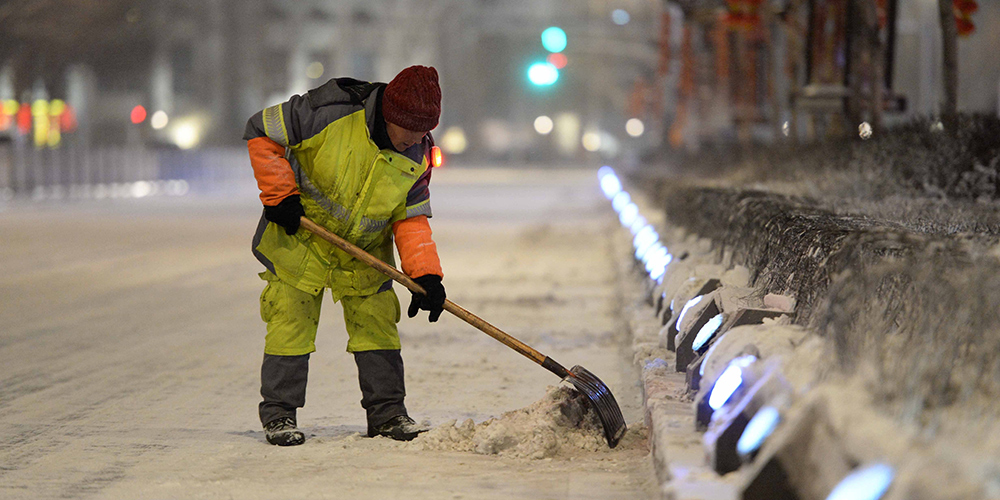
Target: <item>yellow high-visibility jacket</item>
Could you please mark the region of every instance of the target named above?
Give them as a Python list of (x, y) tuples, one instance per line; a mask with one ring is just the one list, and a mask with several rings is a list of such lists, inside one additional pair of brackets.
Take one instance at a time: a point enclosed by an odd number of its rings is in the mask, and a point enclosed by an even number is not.
[[(264, 204), (272, 207), (289, 195), (299, 194), (307, 217), (393, 266), (392, 240), (395, 231), (404, 272), (413, 277), (442, 273), (427, 221), (431, 214), (428, 185), (430, 180), (429, 156), (433, 141), (429, 134), (419, 143), (400, 153), (389, 148), (380, 150), (372, 138), (375, 131), (378, 100), (386, 84), (340, 78), (257, 113), (248, 121), (244, 137), (248, 142), (251, 160)], [(253, 241), (253, 251), (258, 260), (281, 280), (305, 292), (317, 293), (324, 287), (331, 288), (335, 296), (372, 294), (390, 284), (387, 277), (306, 230), (289, 235), (279, 226), (262, 217)]]

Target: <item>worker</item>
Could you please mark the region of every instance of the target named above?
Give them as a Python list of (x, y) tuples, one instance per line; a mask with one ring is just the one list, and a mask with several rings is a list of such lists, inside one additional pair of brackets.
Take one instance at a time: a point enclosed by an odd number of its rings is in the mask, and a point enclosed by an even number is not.
[(253, 253), (266, 269), (260, 276), (267, 283), (260, 298), (261, 317), (266, 324), (259, 413), (268, 443), (283, 446), (303, 444), (305, 436), (297, 427), (296, 410), (304, 406), (309, 357), (313, 353), (324, 289), (329, 289), (334, 302), (341, 302), (348, 336), (347, 349), (355, 358), (370, 437), (387, 436), (397, 440), (411, 440), (425, 429), (408, 416), (404, 403), (404, 376), (397, 325), (401, 309), (389, 278), (298, 225), (303, 215), (387, 263), (394, 265), (392, 244), (395, 239), (403, 271), (428, 293), (412, 295), (407, 314), (412, 318), (421, 310), (429, 311), (429, 322), (438, 321), (446, 295), (442, 280), (443, 274), (428, 219), (431, 215), (429, 191), (432, 138), (429, 131), (438, 125), (442, 97), (435, 68), (411, 65), (386, 84), (339, 78), (255, 114), (248, 122), (244, 137), (264, 208), (253, 242)]

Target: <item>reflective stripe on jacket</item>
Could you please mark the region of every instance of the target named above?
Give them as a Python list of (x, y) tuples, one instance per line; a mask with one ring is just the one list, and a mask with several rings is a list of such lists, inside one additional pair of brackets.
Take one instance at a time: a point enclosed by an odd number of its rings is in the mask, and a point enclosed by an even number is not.
[[(335, 79), (312, 91), (261, 111), (249, 120), (245, 135), (264, 204), (273, 206), (289, 195), (299, 193), (307, 217), (393, 266), (392, 225), (407, 218), (431, 215), (428, 186), (430, 178), (427, 156), (433, 143), (429, 133), (424, 140), (401, 153), (388, 149), (380, 150), (371, 137), (375, 126), (376, 98), (386, 85), (347, 79)], [(262, 218), (254, 238), (254, 253), (263, 264), (283, 281), (303, 291), (314, 293), (325, 287), (331, 288), (335, 296), (374, 294), (386, 280), (385, 276), (309, 232), (302, 230), (288, 236), (282, 228)], [(284, 155), (277, 154), (285, 147)]]

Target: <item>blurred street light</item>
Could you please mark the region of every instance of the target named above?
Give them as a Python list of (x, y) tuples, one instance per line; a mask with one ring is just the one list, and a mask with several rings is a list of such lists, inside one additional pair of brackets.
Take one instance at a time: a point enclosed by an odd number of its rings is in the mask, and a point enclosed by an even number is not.
[(66, 109), (66, 105), (64, 101), (59, 99), (56, 99), (50, 102), (49, 110), (50, 116), (54, 117), (58, 117), (64, 113)]
[(640, 119), (636, 118), (630, 118), (626, 123), (626, 131), (629, 135), (633, 137), (637, 137), (641, 136), (644, 132), (644, 124)]
[(467, 149), (467, 139), (463, 129), (460, 127), (454, 126), (448, 128), (443, 135), (441, 139), (441, 146), (448, 154), (461, 154)]
[(595, 152), (599, 150), (601, 146), (601, 136), (596, 132), (588, 132), (583, 135), (582, 140), (582, 144), (585, 149), (590, 152)]
[(555, 116), (554, 121), (555, 126), (554, 129), (555, 141), (560, 154), (568, 156), (574, 154), (580, 146), (580, 137), (581, 121), (579, 115), (566, 112)]
[(325, 70), (323, 64), (317, 61), (314, 61), (307, 66), (306, 72), (307, 76), (311, 79), (317, 79), (323, 76)]
[(199, 128), (193, 123), (188, 122), (178, 124), (173, 130), (173, 139), (176, 145), (181, 149), (189, 149), (197, 145), (200, 140)]
[(153, 129), (158, 130), (163, 129), (169, 123), (169, 118), (166, 112), (162, 110), (158, 110), (153, 114), (151, 118), (150, 123)]
[(547, 116), (543, 115), (538, 117), (534, 121), (534, 128), (536, 132), (542, 135), (546, 135), (550, 133), (554, 128), (554, 124), (551, 118)]
[(31, 114), (33, 118), (32, 122), (34, 126), (34, 143), (37, 148), (41, 148), (47, 145), (49, 141), (49, 130), (50, 122), (48, 118), (49, 110), (49, 103), (44, 100), (40, 99), (34, 101), (31, 106)]
[(622, 9), (615, 9), (611, 14), (612, 21), (617, 25), (622, 26), (626, 24), (630, 21), (630, 15), (626, 10)]

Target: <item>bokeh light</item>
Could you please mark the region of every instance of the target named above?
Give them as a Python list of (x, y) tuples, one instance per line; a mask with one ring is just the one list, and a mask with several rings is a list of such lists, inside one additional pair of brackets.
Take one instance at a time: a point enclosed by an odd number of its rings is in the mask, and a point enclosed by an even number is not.
[(468, 144), (466, 136), (463, 129), (457, 126), (453, 126), (448, 128), (442, 136), (440, 141), (442, 149), (449, 154), (462, 154), (467, 148)]
[(582, 144), (585, 149), (590, 152), (595, 152), (599, 150), (601, 146), (601, 137), (599, 133), (595, 132), (588, 132), (583, 135), (582, 140)]
[(611, 16), (612, 21), (617, 25), (622, 26), (626, 24), (630, 21), (630, 15), (626, 10), (622, 9), (616, 9), (612, 11)]
[(152, 128), (158, 130), (163, 129), (169, 123), (169, 118), (166, 112), (162, 110), (158, 110), (151, 115), (150, 123)]
[(531, 65), (528, 70), (528, 75), (529, 81), (535, 85), (542, 86), (546, 86), (554, 84), (559, 79), (559, 73), (557, 68), (549, 62), (539, 62)]
[(568, 58), (564, 54), (560, 53), (552, 53), (547, 56), (546, 61), (551, 64), (558, 69), (563, 69), (568, 63)]
[(637, 137), (641, 136), (644, 132), (644, 124), (640, 119), (636, 118), (630, 118), (626, 123), (626, 131), (629, 135), (633, 137)]
[(623, 191), (619, 191), (612, 199), (612, 207), (616, 213), (620, 213), (625, 206), (631, 202), (631, 197), (627, 192)]
[(553, 131), (554, 125), (553, 120), (547, 116), (543, 115), (537, 117), (534, 121), (533, 125), (536, 132), (542, 135), (546, 135)]
[(145, 108), (141, 105), (137, 105), (133, 107), (130, 113), (130, 119), (133, 124), (138, 124), (142, 122), (146, 119), (147, 113)]
[(175, 127), (172, 134), (174, 142), (180, 149), (190, 149), (197, 145), (200, 139), (200, 133), (198, 128), (192, 123), (182, 123)]
[(317, 61), (314, 61), (307, 66), (306, 73), (307, 77), (311, 79), (317, 79), (323, 76), (325, 70), (323, 64)]
[(567, 36), (564, 30), (558, 27), (552, 26), (544, 30), (541, 35), (541, 39), (543, 47), (550, 52), (558, 53), (563, 51), (567, 45)]

